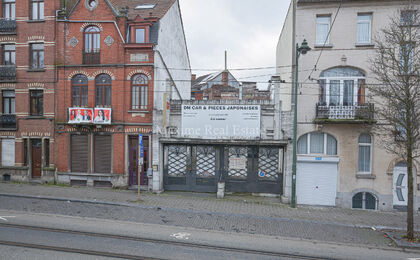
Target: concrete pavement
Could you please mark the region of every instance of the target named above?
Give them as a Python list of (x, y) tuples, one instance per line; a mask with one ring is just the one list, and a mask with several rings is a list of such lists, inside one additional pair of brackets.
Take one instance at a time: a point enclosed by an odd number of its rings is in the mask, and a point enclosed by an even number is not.
[[(32, 184), (0, 183), (0, 195), (16, 195), (32, 197), (39, 197), (69, 200), (77, 200), (86, 201), (94, 203), (105, 203), (119, 205), (132, 205), (148, 207), (154, 207), (189, 210), (207, 212), (256, 216), (261, 217), (276, 218), (307, 221), (311, 222), (358, 227), (373, 227), (376, 229), (405, 229), (406, 214), (402, 212), (385, 212), (362, 210), (357, 210), (326, 207), (318, 207), (300, 206), (296, 209), (291, 208), (287, 205), (281, 204), (279, 198), (265, 197), (258, 197), (246, 195), (229, 195), (224, 199), (217, 199), (215, 194), (180, 192), (166, 192), (162, 194), (156, 194), (145, 192), (141, 192), (141, 203), (136, 202), (137, 198), (137, 191), (86, 187), (73, 187)], [(420, 231), (420, 213), (415, 213), (415, 229)]]

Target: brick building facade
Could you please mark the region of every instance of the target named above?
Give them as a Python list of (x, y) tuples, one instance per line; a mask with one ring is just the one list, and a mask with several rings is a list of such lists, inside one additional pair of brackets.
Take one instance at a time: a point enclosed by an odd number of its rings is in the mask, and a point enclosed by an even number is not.
[(0, 174), (6, 180), (24, 181), (35, 180), (50, 181), (54, 179), (54, 163), (55, 159), (52, 147), (55, 143), (54, 124), (54, 95), (56, 78), (55, 61), (56, 48), (55, 43), (56, 38), (55, 31), (55, 13), (58, 8), (57, 1), (46, 1), (38, 0), (24, 1), (4, 0), (0, 7), (2, 16), (0, 23), (1, 64), (0, 69), (0, 120), (1, 160)]

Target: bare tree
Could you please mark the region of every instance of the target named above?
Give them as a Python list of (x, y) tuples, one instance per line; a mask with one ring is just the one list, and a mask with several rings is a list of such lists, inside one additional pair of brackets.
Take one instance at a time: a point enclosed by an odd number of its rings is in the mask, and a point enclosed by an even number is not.
[(380, 137), (381, 143), (386, 150), (405, 161), (407, 165), (408, 185), (407, 212), (407, 239), (414, 239), (414, 228), (413, 221), (414, 213), (413, 166), (415, 159), (420, 156), (420, 42), (419, 5), (413, 5), (411, 0), (400, 9), (394, 16), (389, 19), (389, 24), (379, 32), (375, 40), (376, 52), (371, 61), (371, 70), (379, 84), (373, 84), (369, 86), (369, 90), (376, 104), (376, 112), (378, 123), (375, 131)]

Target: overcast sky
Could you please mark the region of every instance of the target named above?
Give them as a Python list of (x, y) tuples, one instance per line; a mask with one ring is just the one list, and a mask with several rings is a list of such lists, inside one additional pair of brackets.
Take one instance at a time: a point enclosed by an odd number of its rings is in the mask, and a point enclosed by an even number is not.
[[(197, 69), (224, 69), (224, 51), (228, 50), (228, 69), (264, 67), (275, 67), (275, 56), (277, 43), (289, 4), (290, 0), (179, 0), (183, 19), (192, 70), (197, 76), (212, 73), (208, 71), (201, 71)], [(275, 74), (275, 68), (267, 70), (254, 70), (240, 71), (230, 70), (239, 81), (250, 81), (267, 82), (271, 76), (253, 77), (258, 75)], [(265, 88), (267, 84), (261, 83), (258, 88)]]

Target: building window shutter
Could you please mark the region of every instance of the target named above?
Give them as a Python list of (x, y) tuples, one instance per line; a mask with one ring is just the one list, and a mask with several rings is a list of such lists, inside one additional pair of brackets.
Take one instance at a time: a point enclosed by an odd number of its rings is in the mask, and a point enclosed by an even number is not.
[(1, 159), (2, 166), (15, 166), (15, 140), (13, 139), (2, 139), (1, 142), (1, 149), (2, 147), (1, 154)]

